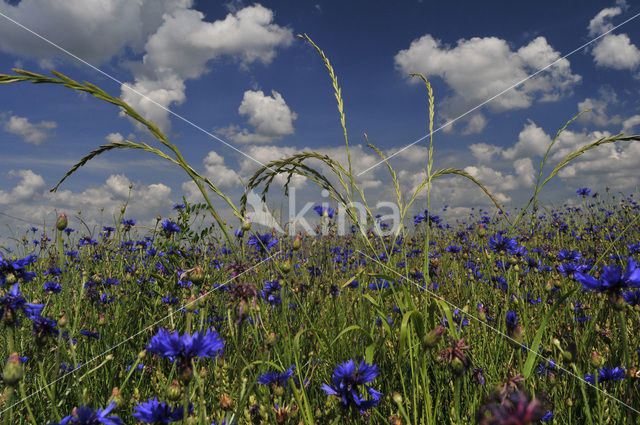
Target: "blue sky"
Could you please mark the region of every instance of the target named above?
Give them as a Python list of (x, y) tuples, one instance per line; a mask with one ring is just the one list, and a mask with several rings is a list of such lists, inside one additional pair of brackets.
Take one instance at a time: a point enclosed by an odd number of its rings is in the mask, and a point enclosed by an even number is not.
[[(101, 70), (110, 77), (64, 53), (0, 15), (0, 74), (16, 67), (47, 75), (52, 68), (78, 81), (88, 81), (127, 101), (144, 116), (156, 122), (192, 166), (201, 171), (237, 202), (248, 179), (261, 163), (306, 150), (317, 150), (346, 163), (344, 143), (329, 75), (315, 49), (295, 35), (305, 32), (323, 49), (333, 65), (341, 86), (355, 173), (363, 172), (379, 159), (365, 144), (363, 133), (389, 156), (426, 134), (427, 100), (425, 86), (407, 73), (422, 73), (432, 82), (436, 103), (436, 128), (466, 114), (434, 135), (435, 168), (457, 167), (468, 172), (487, 185), (508, 208), (522, 206), (531, 195), (540, 161), (555, 132), (582, 109), (593, 108), (561, 135), (551, 154), (547, 172), (570, 152), (605, 135), (640, 133), (639, 87), (640, 18), (632, 20), (565, 58), (561, 58), (640, 12), (632, 3), (591, 1), (450, 3), (434, 2), (309, 1), (217, 2), (180, 0), (86, 0), (82, 2), (27, 0), (0, 2), (1, 13)], [(0, 86), (0, 142), (3, 147), (0, 187), (0, 234), (7, 235), (9, 226), (18, 234), (32, 226), (52, 225), (58, 212), (68, 212), (72, 227), (81, 227), (73, 217), (79, 209), (89, 225), (110, 225), (127, 197), (129, 182), (134, 185), (127, 216), (149, 225), (157, 215), (170, 216), (172, 206), (183, 198), (201, 201), (184, 172), (149, 154), (128, 151), (103, 154), (72, 176), (53, 195), (48, 191), (78, 159), (101, 144), (124, 139), (154, 143), (153, 139), (111, 105), (62, 87), (22, 83)], [(540, 199), (548, 203), (580, 202), (574, 193), (578, 187), (634, 193), (638, 180), (640, 145), (629, 142), (600, 148), (581, 157), (544, 190)], [(487, 197), (460, 177), (437, 180), (431, 196), (434, 210), (447, 205), (452, 218), (465, 214), (470, 207), (491, 207)], [(407, 194), (425, 177), (426, 139), (390, 159)], [(384, 164), (358, 176), (372, 206), (395, 196)], [(322, 198), (312, 182), (296, 179), (297, 204)], [(127, 89), (123, 83), (242, 151), (243, 155)], [(556, 64), (467, 115), (471, 109), (558, 59)], [(268, 202), (280, 210), (283, 191), (275, 187)], [(228, 208), (217, 198), (214, 204), (230, 219)], [(421, 195), (415, 206), (423, 210), (427, 199)], [(290, 215), (285, 201), (282, 216)]]

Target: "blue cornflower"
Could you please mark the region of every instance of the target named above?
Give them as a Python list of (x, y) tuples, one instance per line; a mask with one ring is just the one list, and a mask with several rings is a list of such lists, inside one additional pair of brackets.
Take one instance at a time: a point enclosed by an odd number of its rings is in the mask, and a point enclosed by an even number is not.
[(26, 282), (32, 281), (36, 274), (36, 273), (24, 271), (26, 265), (37, 262), (37, 256), (32, 254), (22, 259), (16, 260), (5, 260), (0, 252), (0, 285), (4, 286), (7, 282), (6, 279), (8, 275), (12, 275), (17, 279), (21, 279)]
[[(619, 367), (611, 368), (606, 367), (599, 369), (598, 376), (598, 383), (601, 383), (609, 381), (613, 381), (622, 380), (625, 378), (626, 372), (623, 367)], [(595, 384), (595, 380), (594, 375), (589, 374), (585, 376), (585, 381), (590, 383)]]
[(572, 262), (564, 263), (557, 267), (557, 270), (565, 276), (569, 277), (577, 272), (582, 272), (590, 268), (586, 265)]
[(49, 424), (52, 425), (95, 425), (99, 424), (108, 425), (122, 425), (123, 423), (122, 419), (116, 416), (107, 416), (115, 406), (117, 404), (113, 401), (107, 408), (98, 410), (94, 412), (92, 408), (87, 406), (82, 406), (74, 409), (72, 415), (67, 416), (61, 420), (58, 424)]
[(335, 209), (322, 206), (316, 206), (313, 208), (317, 213), (321, 217), (325, 215), (329, 217), (329, 218), (333, 218), (336, 211)]
[[(265, 385), (271, 385), (271, 384), (285, 388), (288, 386), (288, 381), (289, 377), (292, 377), (295, 366), (291, 366), (288, 370), (283, 373), (274, 372), (270, 371), (262, 375), (257, 379), (257, 383)], [(299, 380), (294, 375), (293, 380), (297, 387), (299, 387)]]
[(456, 245), (449, 245), (446, 249), (446, 251), (453, 254), (458, 253), (461, 251), (461, 247), (460, 247)]
[(167, 423), (175, 421), (179, 421), (183, 419), (183, 406), (180, 406), (175, 409), (173, 409), (164, 402), (159, 402), (157, 398), (150, 399), (146, 402), (138, 404), (134, 409), (132, 416), (142, 422), (150, 423), (154, 424)]
[(48, 281), (43, 285), (43, 289), (50, 292), (55, 293), (59, 293), (62, 289), (60, 284), (54, 281)]
[(278, 239), (269, 233), (262, 235), (256, 232), (254, 236), (253, 233), (249, 238), (247, 242), (247, 246), (253, 246), (257, 249), (262, 253), (269, 252), (271, 248), (278, 244)]
[(280, 295), (281, 287), (278, 279), (273, 281), (265, 281), (264, 286), (260, 293), (261, 297), (270, 304), (275, 307), (281, 303), (281, 297)]
[(125, 227), (125, 230), (127, 230), (136, 225), (137, 220), (128, 219), (130, 220), (122, 219), (121, 220), (121, 225), (122, 223)]
[(568, 262), (580, 260), (582, 256), (579, 251), (575, 250), (571, 251), (564, 249), (558, 252), (558, 258), (560, 261), (564, 261)]
[(57, 321), (38, 315), (34, 315), (29, 317), (33, 322), (33, 334), (39, 341), (43, 341), (45, 339), (50, 336), (58, 336), (59, 332), (57, 328)]
[(162, 223), (163, 229), (167, 234), (178, 233), (181, 231), (180, 227), (175, 223), (167, 219), (167, 220), (163, 221)]
[[(373, 389), (366, 384), (372, 382), (379, 372), (376, 365), (369, 365), (362, 360), (356, 372), (356, 366), (354, 360), (349, 360), (336, 367), (332, 376), (332, 387), (324, 383), (321, 388), (329, 395), (335, 395), (341, 398), (345, 408), (357, 407), (361, 413), (374, 406), (377, 406), (383, 394)], [(363, 393), (359, 390), (362, 385), (371, 398), (365, 398)]]
[(591, 190), (590, 189), (585, 187), (586, 188), (581, 188), (577, 189), (576, 193), (584, 197), (588, 196), (591, 192)]
[(193, 357), (212, 357), (216, 355), (222, 350), (224, 343), (219, 337), (218, 333), (214, 331), (208, 331), (205, 335), (196, 331), (193, 336), (186, 334), (179, 336), (177, 330), (172, 334), (161, 328), (156, 335), (152, 337), (151, 341), (146, 347), (148, 351), (160, 357), (169, 357), (172, 362), (177, 358), (180, 365), (189, 366), (190, 362)]
[(181, 210), (185, 208), (185, 204), (174, 204), (173, 207), (174, 210)]
[(640, 305), (640, 290), (635, 290), (637, 291), (623, 292), (622, 295), (628, 304), (632, 306)]
[(519, 319), (516, 313), (512, 311), (508, 311), (506, 315), (506, 325), (508, 330), (511, 331), (515, 329), (517, 325)]
[(489, 242), (490, 247), (494, 252), (499, 253), (503, 251), (510, 252), (517, 248), (517, 244), (515, 240), (507, 237), (503, 237), (501, 232), (499, 232), (494, 236), (490, 237)]
[(620, 267), (616, 266), (603, 266), (603, 271), (598, 281), (594, 277), (578, 272), (573, 273), (573, 277), (582, 284), (585, 290), (595, 290), (600, 292), (611, 291), (615, 291), (632, 287), (640, 287), (640, 268), (638, 268), (633, 258), (629, 255), (627, 263), (627, 268), (624, 276)]
[(19, 323), (17, 315), (18, 312), (22, 312), (26, 317), (39, 315), (44, 306), (43, 304), (35, 304), (27, 303), (26, 299), (24, 298), (18, 288), (19, 283), (15, 283), (10, 291), (0, 298), (0, 321), (8, 314), (12, 321), (11, 325), (18, 325)]

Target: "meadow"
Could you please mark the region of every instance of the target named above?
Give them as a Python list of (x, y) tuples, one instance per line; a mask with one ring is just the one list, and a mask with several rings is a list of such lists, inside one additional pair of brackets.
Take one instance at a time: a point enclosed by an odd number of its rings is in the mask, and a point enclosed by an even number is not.
[[(3, 424), (124, 424), (181, 422), (191, 424), (419, 424), (640, 423), (640, 336), (640, 271), (634, 260), (640, 250), (638, 204), (631, 195), (592, 192), (587, 188), (574, 188), (581, 206), (550, 208), (539, 203), (536, 196), (561, 168), (585, 152), (606, 143), (640, 140), (639, 136), (617, 135), (590, 143), (561, 161), (543, 180), (543, 169), (555, 138), (542, 162), (532, 199), (512, 218), (481, 183), (460, 169), (433, 169), (431, 137), (426, 180), (405, 198), (393, 169), (382, 152), (373, 145), (391, 176), (404, 226), (385, 236), (379, 231), (386, 227), (370, 209), (349, 164), (309, 151), (266, 164), (249, 180), (246, 191), (261, 188), (265, 198), (278, 174), (305, 176), (329, 192), (338, 209), (347, 213), (352, 227), (347, 235), (338, 232), (333, 210), (317, 208), (326, 231), (316, 236), (301, 234), (291, 237), (255, 227), (244, 218), (246, 197), (238, 205), (183, 160), (178, 147), (128, 105), (89, 83), (79, 83), (57, 72), (52, 78), (16, 69), (16, 75), (0, 75), (0, 83), (30, 82), (59, 84), (112, 103), (146, 127), (159, 143), (159, 147), (127, 140), (98, 147), (78, 162), (52, 190), (93, 158), (112, 149), (138, 149), (159, 156), (182, 168), (201, 189), (203, 203), (175, 205), (171, 217), (158, 217), (154, 230), (143, 230), (123, 206), (113, 223), (102, 223), (95, 233), (78, 218), (61, 217), (52, 229), (26, 229), (12, 249), (2, 250), (0, 262), (0, 357), (7, 360), (2, 371), (0, 418)], [(496, 206), (495, 213), (479, 209), (461, 221), (448, 223), (429, 207), (432, 181), (446, 175), (463, 177), (486, 193)], [(304, 35), (322, 57), (334, 87), (347, 153), (349, 148), (340, 87), (334, 71), (324, 53)], [(211, 198), (231, 207), (238, 220), (233, 226), (220, 217)], [(434, 98), (430, 83), (418, 74), (428, 92), (430, 129), (433, 133)], [(409, 215), (422, 190), (426, 191), (426, 208)], [(334, 174), (329, 179), (312, 166), (320, 161)], [(368, 217), (362, 220), (354, 210), (356, 201), (364, 205)], [(213, 224), (201, 225), (203, 216)]]

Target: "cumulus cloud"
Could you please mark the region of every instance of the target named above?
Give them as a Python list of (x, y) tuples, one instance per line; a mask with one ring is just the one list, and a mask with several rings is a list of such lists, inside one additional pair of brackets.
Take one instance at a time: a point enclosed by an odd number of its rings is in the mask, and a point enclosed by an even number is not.
[(111, 143), (118, 143), (123, 141), (124, 139), (124, 137), (118, 132), (114, 133), (111, 133), (106, 136), (105, 139)]
[(513, 159), (532, 156), (543, 156), (551, 143), (551, 138), (545, 133), (543, 129), (537, 126), (533, 121), (529, 120), (522, 131), (519, 133), (518, 140), (513, 147), (509, 148), (502, 152), (504, 158), (513, 160)]
[(627, 134), (631, 134), (633, 130), (634, 127), (638, 126), (639, 123), (640, 125), (640, 115), (634, 115), (626, 119), (623, 123), (623, 128), (620, 132)]
[[(411, 42), (409, 48), (398, 52), (394, 58), (396, 68), (404, 73), (422, 73), (428, 77), (439, 76), (453, 89), (454, 95), (442, 102), (441, 109), (447, 120), (454, 118), (470, 109), (507, 90), (487, 104), (495, 112), (529, 107), (534, 101), (553, 101), (570, 92), (573, 86), (582, 80), (580, 76), (572, 73), (568, 59), (560, 59), (560, 53), (553, 49), (544, 37), (538, 37), (526, 45), (514, 51), (505, 40), (495, 37), (460, 39), (454, 47), (446, 45), (428, 34)], [(556, 61), (553, 66), (522, 84), (514, 88), (508, 88), (528, 77), (532, 73)], [(476, 118), (476, 129), (481, 121)], [(409, 81), (417, 83), (416, 78)]]
[(608, 67), (619, 70), (626, 69), (635, 69), (640, 63), (640, 51), (630, 40), (627, 34), (607, 34), (594, 48), (592, 52), (595, 61), (598, 66)]
[(272, 11), (258, 4), (248, 7), (227, 15), (225, 19), (212, 22), (205, 21), (203, 13), (189, 8), (190, 3), (166, 12), (163, 16), (163, 22), (147, 40), (145, 46), (146, 53), (141, 64), (133, 64), (131, 67), (134, 72), (135, 82), (128, 87), (122, 86), (122, 98), (145, 117), (154, 121), (162, 131), (167, 131), (170, 127), (167, 108), (174, 104), (179, 104), (185, 101), (185, 80), (198, 78), (208, 71), (206, 64), (211, 60), (224, 55), (234, 58), (245, 68), (257, 61), (268, 64), (275, 58), (277, 48), (289, 46), (293, 40), (292, 31), (273, 23), (274, 15)]
[[(99, 65), (107, 62), (113, 57), (122, 53), (126, 45), (136, 52), (140, 52), (147, 37), (162, 23), (163, 15), (177, 8), (191, 7), (191, 0), (86, 0), (78, 2), (52, 2), (48, 0), (23, 0), (14, 5), (4, 0), (0, 2), (0, 11), (5, 15), (82, 59), (94, 65)], [(52, 59), (57, 57), (70, 58), (59, 49), (13, 23), (7, 22), (0, 27), (0, 50), (25, 58), (35, 59), (48, 68), (53, 65)]]
[(224, 163), (224, 158), (215, 152), (214, 151), (210, 151), (203, 161), (205, 168), (207, 177), (220, 189), (228, 189), (240, 184), (240, 180), (238, 174), (234, 171), (226, 167)]
[(30, 144), (39, 145), (51, 136), (47, 131), (57, 128), (57, 123), (50, 121), (42, 121), (39, 123), (32, 123), (25, 117), (20, 117), (13, 115), (5, 122), (3, 127), (5, 131), (21, 136), (25, 142)]
[(41, 195), (45, 187), (45, 183), (42, 177), (31, 170), (13, 170), (8, 173), (9, 178), (19, 176), (20, 180), (16, 186), (9, 192), (4, 191), (0, 191), (0, 205), (7, 205), (17, 203), (32, 201), (37, 195)]
[(246, 90), (242, 102), (238, 109), (239, 114), (248, 117), (249, 124), (255, 129), (253, 133), (245, 128), (240, 130), (239, 127), (233, 125), (217, 131), (238, 143), (267, 143), (280, 139), (285, 136), (294, 133), (293, 121), (297, 119), (297, 114), (291, 111), (280, 93), (272, 89), (272, 96), (267, 96), (260, 90), (256, 91)]
[[(631, 41), (627, 34), (613, 34), (609, 33), (599, 40), (593, 48), (591, 52), (595, 62), (598, 66), (607, 67), (620, 70), (625, 69), (635, 69), (640, 63), (640, 51)], [(611, 21), (611, 19), (621, 14), (626, 5), (625, 1), (620, 3), (617, 7), (602, 9), (590, 22), (588, 28), (590, 36), (594, 37), (599, 36), (613, 29), (614, 25)]]
[(616, 93), (611, 88), (601, 87), (597, 98), (587, 98), (583, 101), (578, 103), (578, 111), (584, 111), (589, 108), (591, 111), (581, 115), (577, 120), (586, 124), (593, 124), (602, 127), (612, 124), (619, 124), (622, 120), (619, 115), (609, 116), (606, 110), (609, 105), (615, 105), (618, 100)]
[(486, 118), (481, 114), (475, 114), (468, 120), (467, 124), (461, 132), (463, 135), (467, 135), (481, 133), (487, 123)]

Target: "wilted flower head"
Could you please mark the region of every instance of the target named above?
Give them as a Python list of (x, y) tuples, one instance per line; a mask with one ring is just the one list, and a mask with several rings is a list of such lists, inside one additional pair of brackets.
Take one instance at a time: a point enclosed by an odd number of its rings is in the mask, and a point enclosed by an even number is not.
[(440, 351), (439, 355), (441, 360), (449, 364), (455, 373), (461, 373), (468, 369), (471, 364), (470, 360), (465, 353), (471, 347), (465, 344), (465, 338), (462, 338), (456, 342), (454, 339), (450, 339), (451, 346)]
[(485, 403), (479, 410), (477, 416), (477, 423), (483, 425), (526, 425), (536, 423), (544, 416), (547, 409), (544, 408), (544, 404), (540, 399), (532, 398), (524, 391), (520, 390), (516, 391), (511, 391), (506, 394), (502, 394), (495, 393), (490, 396)]

